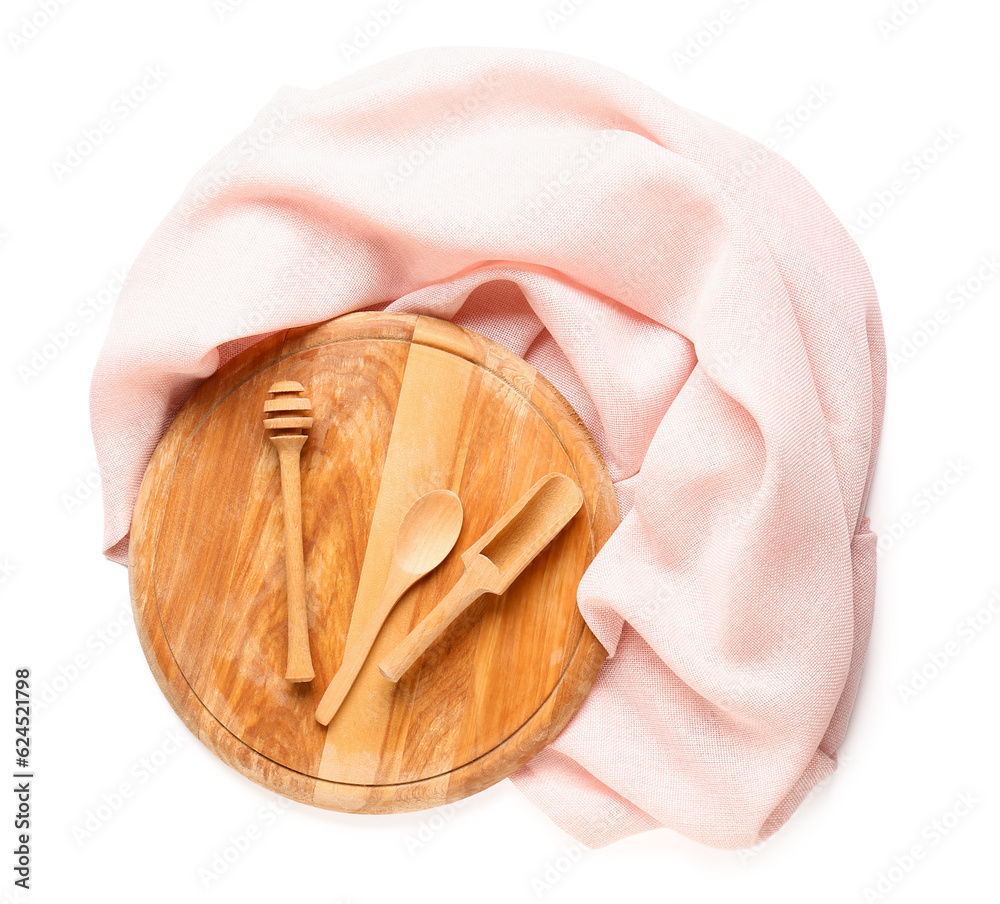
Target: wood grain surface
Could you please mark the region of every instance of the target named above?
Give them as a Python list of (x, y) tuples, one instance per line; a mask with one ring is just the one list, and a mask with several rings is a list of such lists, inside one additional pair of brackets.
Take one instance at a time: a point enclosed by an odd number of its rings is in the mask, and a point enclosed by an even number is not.
[[(582, 702), (606, 656), (575, 606), (578, 580), (619, 521), (611, 479), (577, 415), (549, 383), (519, 357), (479, 335), (429, 317), (370, 313), (273, 335), (231, 361), (197, 390), (182, 408), (154, 452), (135, 508), (130, 539), (130, 585), (140, 639), (157, 682), (188, 727), (225, 761), (262, 785), (297, 800), (347, 812), (392, 812), (440, 805), (482, 790), (519, 768), (554, 738)], [(461, 555), (540, 477), (553, 470), (567, 474), (580, 486), (585, 500), (579, 513), (502, 596), (485, 595), (459, 617), (396, 685), (384, 679), (376, 666), (463, 575)], [(444, 563), (409, 589), (390, 614), (353, 686), (328, 728), (315, 721), (315, 708), (351, 644), (358, 639), (383, 590), (398, 524), (416, 499), (434, 489), (450, 489), (460, 496), (465, 513), (460, 538)], [(311, 400), (314, 422), (301, 455), (302, 522), (309, 638), (316, 678), (307, 684), (286, 682), (286, 580), (278, 458), (260, 422), (268, 387), (282, 379), (300, 382)]]

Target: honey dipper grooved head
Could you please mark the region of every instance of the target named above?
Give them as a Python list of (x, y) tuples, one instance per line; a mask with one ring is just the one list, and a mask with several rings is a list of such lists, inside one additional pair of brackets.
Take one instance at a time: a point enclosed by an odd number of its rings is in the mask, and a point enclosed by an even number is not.
[(311, 407), (311, 401), (303, 396), (304, 388), (301, 384), (293, 381), (281, 381), (272, 385), (269, 391), (269, 398), (265, 401), (264, 410), (265, 415), (264, 428), (270, 432), (272, 437), (287, 435), (303, 435), (312, 425), (313, 419), (309, 414)]

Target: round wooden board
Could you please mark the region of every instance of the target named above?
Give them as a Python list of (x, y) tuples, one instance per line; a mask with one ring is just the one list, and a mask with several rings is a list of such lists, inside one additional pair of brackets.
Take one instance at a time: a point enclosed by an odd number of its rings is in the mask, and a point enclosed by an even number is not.
[[(157, 681), (184, 722), (227, 763), (275, 792), (318, 806), (353, 812), (391, 812), (437, 806), (477, 792), (515, 771), (556, 737), (582, 702), (606, 656), (575, 606), (578, 580), (619, 521), (611, 479), (580, 420), (551, 384), (520, 358), (480, 335), (429, 317), (369, 313), (276, 334), (247, 350), (205, 381), (181, 409), (153, 453), (136, 505), (130, 538), (130, 585), (140, 639)], [(540, 477), (552, 470), (568, 474), (583, 489), (584, 508), (502, 596), (486, 595), (466, 611), (395, 686), (381, 677), (376, 665), (463, 574), (461, 555)], [(328, 729), (314, 721), (315, 707), (383, 588), (397, 526), (411, 503), (424, 493), (442, 487), (458, 492), (466, 512), (459, 541), (444, 563), (405, 594), (383, 628), (357, 680)], [(316, 418), (301, 456), (303, 529), (310, 645), (317, 677), (309, 684), (285, 681), (286, 605), (282, 512), (277, 456), (263, 430), (263, 404), (271, 383), (290, 379), (304, 384)]]

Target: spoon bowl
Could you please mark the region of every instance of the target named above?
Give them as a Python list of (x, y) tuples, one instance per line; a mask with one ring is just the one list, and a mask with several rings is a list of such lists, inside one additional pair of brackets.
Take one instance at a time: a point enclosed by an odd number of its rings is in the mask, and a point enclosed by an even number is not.
[(404, 573), (422, 576), (440, 564), (453, 548), (460, 532), (463, 520), (463, 508), (460, 499), (454, 492), (447, 490), (436, 490), (421, 496), (406, 513), (396, 535), (392, 567), (400, 569)]

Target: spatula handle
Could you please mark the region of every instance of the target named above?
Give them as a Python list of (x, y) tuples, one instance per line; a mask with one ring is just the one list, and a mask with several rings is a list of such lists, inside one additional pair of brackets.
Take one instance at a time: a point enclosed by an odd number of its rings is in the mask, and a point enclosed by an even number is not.
[(454, 620), (480, 596), (497, 588), (499, 574), (495, 565), (483, 556), (477, 556), (467, 568), (463, 575), (452, 589), (410, 633), (401, 641), (388, 657), (379, 664), (379, 670), (388, 680), (395, 683), (405, 674), (412, 665), (440, 636)]

